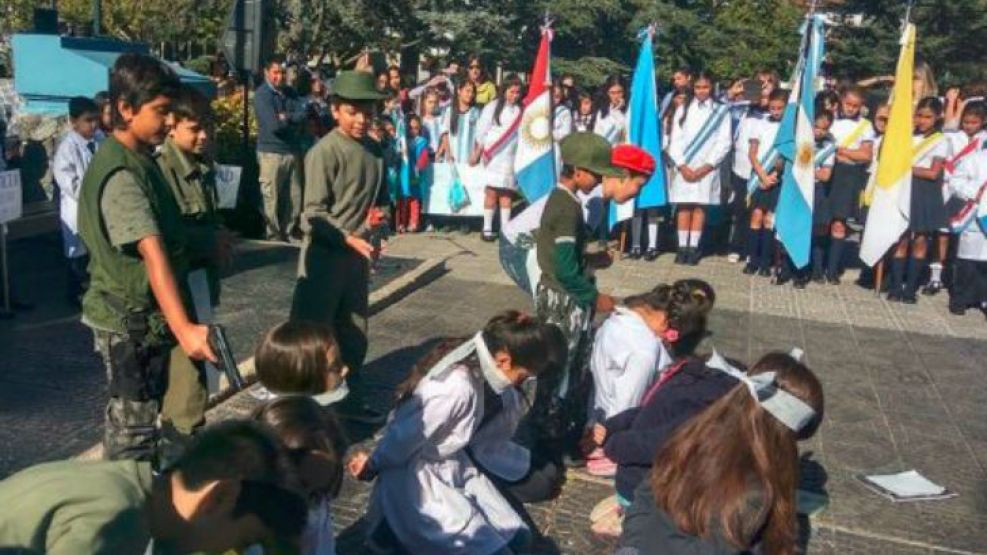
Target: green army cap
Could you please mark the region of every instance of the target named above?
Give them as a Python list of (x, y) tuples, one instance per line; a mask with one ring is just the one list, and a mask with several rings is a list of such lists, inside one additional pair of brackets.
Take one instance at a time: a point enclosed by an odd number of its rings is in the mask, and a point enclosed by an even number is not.
[(605, 177), (618, 177), (624, 175), (624, 171), (612, 165), (611, 160), (611, 146), (603, 137), (591, 132), (577, 132), (571, 134), (562, 140), (560, 146), (562, 160), (564, 164), (577, 168), (581, 168)]
[(343, 99), (355, 101), (372, 101), (384, 99), (387, 96), (376, 89), (374, 76), (368, 72), (352, 70), (338, 73), (332, 85), (333, 92), (333, 96)]

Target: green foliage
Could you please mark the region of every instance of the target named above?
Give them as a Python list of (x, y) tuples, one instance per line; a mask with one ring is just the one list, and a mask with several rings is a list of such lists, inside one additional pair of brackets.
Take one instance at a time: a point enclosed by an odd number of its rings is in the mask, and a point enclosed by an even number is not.
[[(949, 85), (987, 79), (987, 50), (983, 46), (987, 41), (987, 2), (983, 0), (917, 0), (911, 14), (911, 19), (917, 28), (917, 54), (929, 63), (941, 85)], [(887, 0), (847, 0), (833, 11), (840, 15), (863, 14), (863, 26), (845, 25), (833, 28), (829, 37), (830, 57), (839, 74), (853, 78), (893, 73), (899, 49), (898, 42), (905, 9), (904, 2)]]

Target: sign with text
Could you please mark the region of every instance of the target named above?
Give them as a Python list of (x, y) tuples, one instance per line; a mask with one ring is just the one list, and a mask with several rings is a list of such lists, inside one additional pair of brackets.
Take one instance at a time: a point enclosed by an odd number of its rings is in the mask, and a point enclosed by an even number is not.
[(242, 167), (216, 164), (215, 174), (217, 194), (217, 209), (235, 209), (237, 202), (238, 194), (242, 173)]
[(23, 207), (21, 178), (19, 169), (10, 171), (0, 172), (0, 224), (5, 224), (9, 222), (20, 218), (23, 213)]

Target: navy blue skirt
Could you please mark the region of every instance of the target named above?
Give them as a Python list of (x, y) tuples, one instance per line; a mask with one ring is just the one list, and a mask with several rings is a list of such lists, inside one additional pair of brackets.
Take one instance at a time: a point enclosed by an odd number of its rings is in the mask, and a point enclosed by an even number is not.
[(931, 233), (946, 227), (948, 223), (946, 206), (943, 197), (941, 180), (930, 180), (913, 177), (912, 184), (909, 227), (910, 231), (920, 233)]
[(780, 193), (780, 183), (769, 189), (756, 188), (751, 198), (751, 208), (773, 213), (777, 206)]
[(859, 212), (860, 195), (866, 185), (868, 177), (867, 165), (846, 164), (837, 162), (834, 166), (833, 173), (828, 189), (827, 196), (832, 219), (843, 220), (855, 215)]
[(813, 226), (827, 226), (833, 219), (832, 213), (827, 193), (827, 183), (817, 183), (814, 189), (813, 218)]

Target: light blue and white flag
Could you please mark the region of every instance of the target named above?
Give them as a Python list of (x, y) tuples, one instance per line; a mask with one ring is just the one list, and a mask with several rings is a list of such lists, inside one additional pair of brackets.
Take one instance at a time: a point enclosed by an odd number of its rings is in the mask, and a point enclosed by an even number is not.
[(609, 228), (632, 217), (635, 210), (665, 206), (667, 201), (665, 176), (661, 154), (662, 142), (655, 73), (655, 61), (653, 51), (654, 27), (649, 27), (641, 31), (638, 36), (642, 43), (632, 80), (628, 113), (629, 131), (628, 135), (630, 143), (643, 149), (653, 156), (656, 162), (655, 172), (645, 184), (636, 198), (620, 204), (611, 201), (609, 213)]
[(815, 176), (815, 145), (814, 128), (815, 80), (824, 56), (824, 23), (822, 15), (811, 15), (804, 26), (800, 63), (793, 78), (793, 91), (782, 120), (775, 144), (780, 156), (786, 160), (775, 218), (777, 236), (797, 268), (803, 268), (809, 263), (812, 237)]

